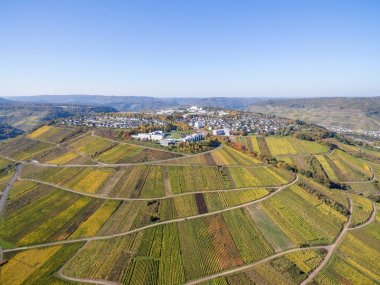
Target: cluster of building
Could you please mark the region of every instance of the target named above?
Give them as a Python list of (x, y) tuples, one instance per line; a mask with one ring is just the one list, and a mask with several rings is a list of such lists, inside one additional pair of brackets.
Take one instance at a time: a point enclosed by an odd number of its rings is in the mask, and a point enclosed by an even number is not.
[[(195, 132), (178, 140), (181, 141), (198, 141), (204, 138), (205, 134), (209, 133), (220, 136), (228, 136), (235, 133), (272, 135), (277, 134), (287, 134), (299, 128), (298, 122), (270, 115), (259, 114), (247, 112), (231, 111), (212, 108), (204, 108), (193, 106), (192, 107), (173, 110), (167, 110), (151, 113), (128, 113), (98, 114), (84, 115), (77, 118), (68, 118), (63, 120), (62, 124), (78, 126), (135, 129), (142, 126), (153, 126), (157, 129), (170, 129), (172, 123), (169, 115), (176, 113), (175, 118), (176, 123), (182, 123), (190, 127)], [(132, 137), (136, 139), (143, 140), (163, 141), (168, 144), (167, 135), (161, 131), (156, 131), (151, 133), (140, 133)], [(166, 113), (169, 116), (161, 116)]]
[(77, 118), (67, 118), (62, 120), (61, 124), (76, 126), (96, 127), (111, 128), (126, 128), (131, 129), (136, 128), (143, 125), (153, 125), (151, 124), (165, 126), (167, 123), (157, 118), (151, 117), (153, 118), (143, 118), (136, 116), (137, 117), (131, 116), (112, 116), (100, 114), (92, 115), (84, 115)]
[(294, 121), (273, 116), (250, 113), (240, 113), (237, 115), (230, 115), (226, 112), (221, 115), (220, 113), (212, 115), (208, 114), (207, 116), (201, 115), (195, 115), (184, 117), (182, 120), (195, 129), (204, 129), (213, 132), (214, 135), (230, 135), (230, 133), (237, 131), (243, 131), (244, 133), (261, 134), (267, 134), (271, 135), (276, 134), (285, 134), (292, 130), (295, 130), (299, 128), (298, 124)]
[(380, 138), (380, 129), (379, 131), (375, 131), (359, 130), (361, 129), (355, 130), (339, 127), (328, 127), (327, 129), (335, 132), (340, 134), (349, 135), (361, 136), (368, 137), (376, 139)]
[(167, 137), (169, 134), (162, 131), (152, 131), (154, 132), (146, 133), (141, 133), (134, 135), (131, 137), (137, 140), (154, 141), (158, 141), (161, 145), (166, 146), (173, 145), (180, 142), (197, 142), (205, 139), (207, 135), (207, 133), (203, 132), (198, 132), (184, 136), (184, 137), (177, 139), (169, 138)]

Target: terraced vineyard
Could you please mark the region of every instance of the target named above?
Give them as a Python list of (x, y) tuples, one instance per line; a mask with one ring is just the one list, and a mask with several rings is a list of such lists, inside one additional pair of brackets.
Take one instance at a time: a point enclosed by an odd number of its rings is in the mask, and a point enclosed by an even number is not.
[[(368, 198), (379, 193), (377, 183), (380, 168), (374, 161), (355, 156), (343, 147), (330, 152), (327, 147), (316, 142), (303, 141), (290, 137), (236, 137), (235, 141), (256, 152), (276, 158), (305, 171), (298, 173), (290, 172), (280, 163), (273, 163), (246, 154), (226, 145), (205, 153), (182, 157), (174, 153), (127, 144), (95, 136), (87, 130), (44, 126), (29, 134), (1, 143), (0, 148), (0, 184), (4, 190), (1, 201), (7, 201), (1, 213), (0, 234), (0, 284), (259, 284), (380, 284), (379, 251), (380, 216), (376, 216), (377, 205)], [(347, 183), (350, 187), (345, 190), (334, 189), (317, 182), (315, 177), (304, 175), (306, 170), (314, 171), (317, 164), (332, 181)]]
[(271, 136), (267, 137), (253, 136), (246, 137), (237, 137), (235, 140), (245, 146), (245, 148), (262, 154), (274, 156), (289, 155), (294, 155), (313, 154), (324, 153), (328, 151), (327, 147), (316, 142), (300, 140), (292, 137), (287, 137)]

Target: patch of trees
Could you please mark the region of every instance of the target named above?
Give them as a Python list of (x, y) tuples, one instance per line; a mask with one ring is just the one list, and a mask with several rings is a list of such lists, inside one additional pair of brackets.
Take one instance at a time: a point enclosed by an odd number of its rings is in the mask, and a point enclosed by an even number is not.
[(299, 184), (298, 185), (314, 196), (318, 198), (318, 200), (322, 201), (323, 202), (332, 208), (336, 210), (346, 216), (350, 214), (350, 211), (347, 209), (341, 204), (333, 200), (321, 192), (316, 188), (309, 184), (302, 181), (297, 183)]

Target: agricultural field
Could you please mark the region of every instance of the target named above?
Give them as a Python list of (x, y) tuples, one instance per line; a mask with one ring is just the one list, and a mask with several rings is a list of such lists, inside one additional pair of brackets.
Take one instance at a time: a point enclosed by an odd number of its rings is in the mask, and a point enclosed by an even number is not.
[(111, 174), (113, 170), (109, 168), (74, 167), (37, 167), (33, 165), (29, 165), (23, 168), (22, 178), (31, 179), (71, 189), (76, 191), (88, 193), (95, 193), (106, 181)]
[(316, 154), (328, 152), (328, 148), (325, 146), (316, 142), (310, 141), (301, 140), (291, 137), (267, 136), (269, 137), (251, 136), (246, 137), (237, 137), (236, 140), (239, 143), (245, 146), (245, 148), (256, 152), (260, 154), (275, 156), (288, 155), (295, 155)]
[(71, 128), (64, 128), (52, 126), (44, 125), (26, 136), (29, 138), (44, 141), (52, 143), (61, 143), (81, 133), (81, 129)]
[(262, 164), (263, 163), (259, 160), (242, 153), (228, 146), (224, 145), (223, 146), (211, 151), (204, 154), (200, 153), (189, 157), (191, 158), (185, 157), (181, 159), (170, 160), (165, 164), (184, 165), (198, 165), (221, 166), (231, 166), (244, 165), (248, 166), (251, 165)]
[(285, 254), (280, 257), (253, 267), (247, 270), (221, 277), (216, 278), (200, 284), (205, 285), (230, 284), (249, 284), (278, 285), (276, 284), (293, 285), (300, 284), (307, 276), (311, 272), (315, 269), (322, 260), (325, 254), (324, 250), (309, 250), (302, 250), (292, 253)]
[(369, 180), (372, 178), (372, 174), (371, 169), (368, 163), (347, 153), (340, 150), (335, 150), (333, 154), (329, 155), (315, 155), (316, 158), (323, 168), (328, 177), (333, 181), (338, 182), (363, 181)]
[(358, 225), (362, 224), (367, 221), (370, 217), (374, 209), (371, 200), (362, 196), (354, 194), (351, 194), (350, 197), (352, 199), (353, 203), (353, 213), (352, 215), (351, 226), (354, 227)]
[(380, 192), (380, 187), (379, 183), (375, 182), (373, 183), (355, 183), (349, 184), (350, 188), (356, 193), (358, 194), (362, 194), (365, 196), (369, 196), (373, 194), (379, 194)]
[(5, 259), (9, 261), (1, 267), (0, 283), (4, 285), (25, 284), (45, 285), (52, 284), (60, 285), (67, 284), (71, 284), (71, 282), (66, 282), (59, 279), (55, 276), (57, 272), (66, 261), (72, 257), (83, 244), (82, 242), (70, 245), (62, 245), (54, 246), (38, 249), (33, 249), (22, 251), (13, 255), (5, 253)]
[[(275, 187), (283, 185), (294, 179), (292, 174), (283, 170), (268, 166), (248, 167), (234, 167), (186, 166), (142, 165), (112, 168), (110, 167), (50, 167), (44, 166), (26, 165), (23, 169), (22, 174), (22, 178), (48, 183), (81, 192), (92, 193), (96, 193), (103, 196), (125, 198), (157, 198), (184, 193), (234, 189), (239, 188), (262, 187)], [(165, 190), (171, 191), (167, 196)]]
[(315, 277), (314, 282), (317, 284), (356, 284), (363, 285), (380, 283), (380, 265), (378, 261), (380, 258), (380, 254), (379, 250), (380, 246), (380, 242), (379, 229), (380, 231), (379, 217), (375, 222), (363, 228), (349, 232), (345, 237), (332, 259), (324, 269)]
[(125, 143), (121, 143), (96, 136), (87, 135), (77, 140), (66, 146), (88, 157), (100, 162), (112, 164), (125, 163), (134, 163), (159, 160), (164, 160), (181, 156), (179, 154), (158, 150), (146, 148)]
[(46, 153), (57, 147), (53, 144), (49, 143), (30, 139), (24, 136), (20, 136), (0, 143), (0, 155), (6, 158), (11, 158), (11, 159), (20, 161), (23, 160), (31, 160), (41, 154)]
[(119, 205), (120, 201), (110, 201), (86, 197), (53, 188), (53, 187), (28, 181), (19, 181), (14, 184), (4, 216), (4, 221), (0, 226), (0, 245), (4, 248), (34, 244), (40, 242), (46, 242), (78, 237), (94, 235), (113, 212)]
[[(71, 128), (44, 126), (31, 133), (0, 144), (0, 184), (2, 190), (16, 172), (16, 179), (11, 185), (0, 220), (0, 244), (3, 254), (0, 264), (0, 284), (83, 284), (83, 280), (96, 284), (181, 284), (192, 282), (199, 284), (300, 284), (321, 264), (332, 244), (337, 243), (331, 259), (316, 276), (313, 284), (380, 284), (379, 267), (379, 214), (375, 221), (369, 220), (373, 215), (373, 194), (379, 193), (377, 179), (380, 174), (380, 166), (374, 162), (355, 156), (351, 153), (338, 149), (328, 153), (328, 148), (315, 142), (301, 141), (291, 137), (268, 137), (258, 136), (236, 137), (235, 141), (262, 155), (273, 156), (275, 160), (252, 157), (226, 145), (205, 153), (181, 157), (177, 154), (123, 143), (99, 137)], [(315, 164), (334, 182), (343, 182), (350, 187), (345, 190), (331, 187), (328, 183), (318, 183), (314, 176)], [(296, 166), (298, 170), (289, 171), (285, 163)], [(343, 229), (348, 229), (342, 239), (337, 239)], [(40, 164), (26, 160), (38, 160)]]
[(311, 194), (300, 186), (295, 185), (290, 187), (289, 191), (284, 191), (264, 201), (260, 204), (264, 209), (266, 215), (272, 220), (274, 224), (282, 230), (291, 242), (300, 246), (328, 244), (332, 242), (347, 220), (346, 216), (336, 210), (332, 207), (325, 203), (321, 203), (317, 196)]

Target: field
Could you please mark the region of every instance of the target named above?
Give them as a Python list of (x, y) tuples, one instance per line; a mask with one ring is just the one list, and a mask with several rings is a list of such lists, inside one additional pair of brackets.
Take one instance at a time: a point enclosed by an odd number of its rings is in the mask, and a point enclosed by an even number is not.
[(337, 252), (329, 263), (315, 279), (316, 284), (368, 284), (380, 284), (380, 268), (378, 260), (380, 259), (380, 254), (379, 250), (380, 246), (379, 225), (379, 220), (364, 228), (357, 230), (355, 230), (347, 234), (342, 243), (338, 248)]
[(285, 191), (261, 203), (266, 215), (272, 220), (275, 225), (281, 229), (292, 243), (299, 245), (315, 245), (331, 243), (334, 239), (347, 219), (344, 215), (324, 203), (321, 203), (317, 197), (309, 193), (299, 186), (292, 186), (289, 191)]
[(309, 273), (318, 266), (325, 254), (322, 250), (301, 250), (293, 253), (289, 253), (265, 263), (259, 265), (247, 270), (242, 271), (238, 273), (228, 275), (224, 277), (216, 278), (207, 282), (202, 283), (202, 285), (233, 284), (253, 284), (274, 285), (278, 284), (293, 285), (299, 284), (306, 278), (308, 273)]
[(317, 159), (330, 179), (337, 182), (341, 182), (360, 181), (370, 180), (372, 176), (371, 170), (368, 163), (347, 153), (340, 150), (335, 150), (333, 154), (329, 155), (316, 155)]
[(75, 136), (76, 135), (81, 133), (81, 130), (80, 130), (73, 128), (62, 128), (51, 126), (46, 125), (39, 128), (31, 133), (26, 137), (28, 137), (32, 139), (35, 139), (52, 143), (61, 143)]
[(224, 167), (224, 168), (205, 166), (186, 166), (140, 165), (125, 167), (112, 168), (108, 167), (103, 168), (97, 167), (37, 167), (33, 165), (24, 166), (22, 177), (26, 179), (31, 179), (56, 185), (80, 192), (95, 193), (112, 197), (137, 198), (157, 198), (165, 196), (166, 190), (170, 192), (168, 195), (216, 190), (224, 190), (238, 188), (263, 187), (271, 187), (284, 185), (294, 178), (291, 174), (283, 170), (268, 166), (248, 167)]
[(71, 258), (82, 245), (80, 242), (76, 244), (61, 246), (54, 246), (41, 249), (32, 249), (23, 251), (12, 256), (5, 256), (9, 261), (2, 266), (0, 277), (0, 283), (4, 285), (25, 284), (33, 284), (37, 285), (44, 284), (66, 284), (54, 276), (61, 266), (70, 258)]
[(0, 244), (3, 248), (12, 247), (18, 245), (25, 245), (58, 240), (83, 236), (91, 236), (95, 234), (112, 213), (119, 206), (120, 202), (116, 201), (104, 201), (100, 199), (94, 199), (63, 191), (54, 189), (53, 187), (27, 181), (15, 182), (4, 216), (4, 222), (0, 226)]
[(301, 140), (291, 137), (283, 137), (273, 136), (263, 137), (250, 136), (246, 137), (237, 137), (235, 140), (245, 146), (245, 148), (256, 152), (262, 154), (274, 156), (289, 155), (296, 155), (313, 154), (324, 153), (328, 151), (327, 147), (316, 142)]
[(19, 136), (17, 137), (0, 143), (0, 155), (9, 158), (16, 160), (28, 160), (32, 159), (37, 156), (56, 148), (54, 144), (38, 141), (27, 138), (23, 136)]
[(369, 199), (359, 195), (353, 194), (350, 195), (350, 196), (353, 202), (353, 204), (354, 208), (352, 217), (351, 226), (356, 226), (362, 224), (367, 221), (370, 217), (374, 209), (372, 203)]
[(257, 164), (261, 164), (261, 162), (257, 159), (244, 154), (230, 147), (224, 145), (217, 149), (211, 151), (205, 154), (201, 154), (193, 155), (191, 158), (185, 157), (182, 159), (178, 159), (166, 162), (168, 164), (183, 165), (199, 165), (222, 166), (230, 166), (245, 165), (247, 166)]
[[(365, 159), (340, 149), (329, 152), (327, 147), (318, 143), (298, 140), (288, 136), (258, 136), (236, 137), (235, 141), (258, 153), (248, 155), (224, 144), (220, 147), (209, 152), (181, 157), (176, 154), (106, 139), (78, 129), (43, 126), (33, 132), (0, 144), (0, 186), (4, 187), (19, 168), (18, 178), (11, 186), (0, 222), (0, 245), (3, 251), (0, 270), (0, 284), (83, 284), (80, 279), (96, 284), (182, 284), (188, 282), (211, 285), (252, 284), (300, 284), (320, 265), (335, 242), (336, 249), (329, 261), (316, 276), (313, 284), (380, 284), (379, 267), (379, 214), (373, 222), (373, 200), (379, 192), (377, 178), (380, 174), (380, 167), (375, 161)], [(328, 183), (318, 183), (314, 176), (315, 165), (333, 181), (344, 182), (351, 187), (344, 190), (330, 187)], [(297, 167), (292, 173), (282, 161)], [(348, 228), (342, 239), (337, 239), (343, 229)], [(264, 155), (275, 156), (277, 160), (265, 159)], [(19, 160), (19, 167), (7, 157)], [(198, 282), (198, 278), (207, 278), (205, 282)], [(38, 160), (41, 164), (26, 161)]]

